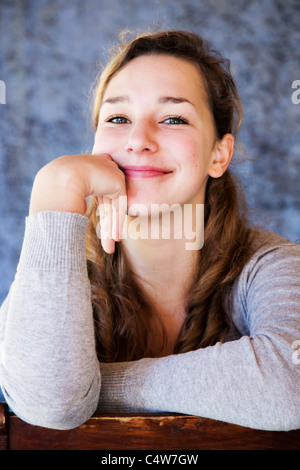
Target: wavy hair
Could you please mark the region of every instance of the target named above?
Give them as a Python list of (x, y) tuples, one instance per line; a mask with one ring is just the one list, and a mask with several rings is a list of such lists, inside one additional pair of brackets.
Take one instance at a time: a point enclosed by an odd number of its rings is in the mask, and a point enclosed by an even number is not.
[[(184, 352), (212, 345), (225, 339), (230, 325), (230, 307), (227, 301), (230, 289), (249, 258), (251, 244), (247, 220), (247, 211), (244, 196), (228, 168), (220, 178), (209, 178), (206, 187), (204, 245), (199, 252), (199, 260), (197, 272), (186, 301), (186, 318), (178, 338), (174, 353)], [(158, 319), (154, 317), (151, 307), (143, 288), (133, 274), (121, 243), (117, 243), (115, 253), (110, 256), (104, 252), (97, 234), (98, 220), (95, 201), (91, 199), (88, 211), (89, 222), (87, 234), (87, 249), (88, 269), (91, 285), (98, 358), (102, 362), (127, 361), (156, 355), (157, 351), (152, 350), (151, 336), (149, 332), (154, 321), (164, 330)], [(236, 137), (242, 118), (242, 109), (236, 86), (230, 71), (230, 63), (210, 47), (209, 43), (197, 34), (190, 32), (174, 30), (140, 35), (128, 43), (124, 41), (115, 48), (111, 59), (103, 71), (97, 83), (94, 96), (93, 122), (96, 129), (98, 124), (98, 117), (104, 92), (111, 79), (130, 61), (136, 57), (148, 54), (168, 54), (191, 62), (197, 66), (204, 82), (207, 98), (214, 120), (217, 138), (221, 139), (226, 133), (230, 133)]]

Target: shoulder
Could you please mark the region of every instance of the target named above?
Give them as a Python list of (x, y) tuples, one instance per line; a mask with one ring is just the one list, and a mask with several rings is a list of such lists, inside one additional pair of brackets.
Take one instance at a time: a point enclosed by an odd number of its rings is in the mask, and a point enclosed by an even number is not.
[(248, 286), (250, 281), (254, 281), (255, 277), (260, 274), (266, 276), (266, 280), (270, 277), (282, 275), (286, 272), (294, 272), (295, 276), (300, 276), (300, 243), (294, 243), (287, 239), (282, 237), (275, 233), (269, 232), (260, 232), (253, 229), (251, 232), (251, 249), (252, 253), (242, 272), (240, 277), (243, 282), (247, 281)]
[(249, 333), (249, 324), (250, 320), (259, 316), (269, 313), (270, 317), (280, 313), (282, 315), (284, 310), (288, 314), (300, 315), (300, 245), (292, 242), (273, 233), (253, 231), (251, 235), (252, 239), (252, 253), (248, 261), (244, 267), (240, 275), (236, 280), (232, 288), (230, 297), (231, 313), (234, 322), (241, 333)]

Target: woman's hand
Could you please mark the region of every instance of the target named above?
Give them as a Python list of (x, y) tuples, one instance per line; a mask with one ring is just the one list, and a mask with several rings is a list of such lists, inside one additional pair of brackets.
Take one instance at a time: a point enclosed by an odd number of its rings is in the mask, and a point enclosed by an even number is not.
[(102, 247), (109, 253), (114, 252), (115, 242), (121, 239), (123, 225), (127, 208), (125, 177), (123, 173), (109, 155), (67, 155), (54, 160), (42, 168), (36, 176), (33, 186), (30, 204), (30, 214), (42, 211), (57, 211), (78, 213), (84, 215), (87, 208), (86, 198), (93, 195), (98, 202), (99, 208)]

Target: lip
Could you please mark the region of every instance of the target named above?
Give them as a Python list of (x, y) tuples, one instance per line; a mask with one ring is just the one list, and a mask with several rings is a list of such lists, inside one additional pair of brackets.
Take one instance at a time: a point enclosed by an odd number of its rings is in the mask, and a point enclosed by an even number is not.
[(137, 166), (125, 166), (121, 168), (125, 175), (126, 176), (134, 178), (148, 178), (159, 177), (164, 176), (173, 172), (172, 170), (168, 170), (163, 168), (146, 165), (146, 166), (139, 165)]

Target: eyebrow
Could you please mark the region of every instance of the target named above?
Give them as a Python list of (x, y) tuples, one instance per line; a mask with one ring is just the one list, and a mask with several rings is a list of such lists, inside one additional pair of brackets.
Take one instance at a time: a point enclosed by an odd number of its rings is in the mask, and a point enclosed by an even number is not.
[[(188, 103), (195, 107), (195, 106), (191, 101), (187, 99), (182, 97), (167, 96), (163, 96), (159, 98), (158, 103), (163, 104), (171, 103), (175, 104)], [(110, 97), (105, 100), (102, 104), (112, 104), (125, 103), (129, 103), (130, 101), (129, 97), (126, 95), (119, 95), (121, 96)]]
[(128, 102), (130, 101), (128, 97), (124, 95), (125, 96), (119, 96), (107, 98), (102, 104), (110, 104), (121, 103)]
[(192, 105), (193, 106), (195, 106), (191, 101), (185, 98), (181, 97), (166, 96), (162, 96), (159, 100), (159, 103), (163, 104), (172, 103), (177, 104), (184, 103), (188, 103)]

